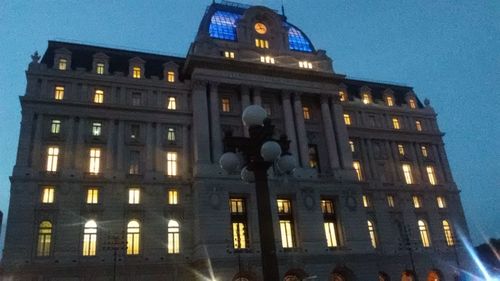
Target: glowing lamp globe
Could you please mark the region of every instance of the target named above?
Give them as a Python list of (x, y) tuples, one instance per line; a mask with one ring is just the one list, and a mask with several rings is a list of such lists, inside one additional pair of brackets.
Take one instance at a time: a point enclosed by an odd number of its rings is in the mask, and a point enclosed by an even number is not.
[(277, 142), (273, 141), (268, 141), (263, 144), (261, 148), (260, 153), (262, 157), (265, 161), (272, 162), (276, 160), (280, 156), (282, 151), (280, 146)]
[(246, 107), (242, 115), (242, 120), (245, 126), (249, 127), (254, 126), (259, 126), (263, 125), (263, 120), (267, 117), (267, 113), (264, 108), (258, 105), (251, 105), (247, 107)]
[(238, 169), (240, 162), (238, 157), (235, 153), (231, 152), (225, 152), (220, 158), (219, 163), (222, 169), (229, 173), (231, 173)]
[(245, 182), (246, 182), (250, 183), (255, 181), (255, 177), (253, 172), (247, 169), (247, 167), (244, 167), (241, 171), (241, 179)]
[(277, 166), (280, 171), (284, 173), (288, 174), (292, 173), (296, 166), (296, 162), (295, 158), (291, 155), (287, 154), (280, 157), (280, 158), (277, 162)]

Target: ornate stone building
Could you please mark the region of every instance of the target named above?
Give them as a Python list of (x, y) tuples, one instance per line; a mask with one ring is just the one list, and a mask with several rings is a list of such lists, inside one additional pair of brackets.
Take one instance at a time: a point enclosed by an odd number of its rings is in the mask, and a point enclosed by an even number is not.
[(467, 266), (466, 256), (456, 244), (458, 230), (468, 235), (458, 190), (451, 173), (434, 109), (416, 96), (411, 87), (353, 79), (335, 72), (325, 51), (316, 49), (306, 35), (283, 16), (268, 8), (223, 2), (210, 5), (201, 22), (198, 33), (185, 58), (55, 41), (50, 41), (43, 57), (33, 55), (27, 71), (26, 93), (21, 97), (22, 119), (17, 159), (12, 178), (10, 206), (2, 268), (6, 280), (108, 280), (191, 280), (261, 280), (259, 235), (254, 186), (243, 182), (238, 175), (227, 175), (217, 164), (224, 150), (222, 139), (227, 131), (243, 136), (247, 133), (241, 121), (242, 109), (251, 104), (261, 104), (276, 127), (276, 135), (287, 134), (298, 166), (293, 175), (277, 176), (270, 172), (271, 201), (275, 212), (269, 219), (274, 221), (281, 277), (285, 280), (415, 280), (414, 273), (422, 280), (454, 280), (457, 267)]

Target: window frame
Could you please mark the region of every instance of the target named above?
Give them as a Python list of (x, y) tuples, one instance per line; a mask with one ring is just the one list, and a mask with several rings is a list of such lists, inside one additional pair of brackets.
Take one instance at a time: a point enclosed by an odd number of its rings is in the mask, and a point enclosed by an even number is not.
[(174, 219), (170, 219), (167, 223), (167, 254), (178, 254), (182, 251), (180, 251), (181, 246), (180, 239), (180, 230), (181, 226), (179, 222), (178, 221)]
[(38, 223), (37, 232), (36, 257), (50, 257), (52, 254), (53, 243), (54, 225), (50, 220), (43, 220)]
[(293, 214), (292, 203), (290, 199), (280, 197), (276, 199), (276, 203), (278, 208), (278, 220), (280, 229), (281, 239), (281, 245), (284, 250), (289, 250), (297, 247), (297, 240), (296, 236), (294, 218)]
[(249, 249), (250, 245), (249, 231), (248, 224), (247, 201), (248, 201), (245, 197), (237, 196), (239, 197), (231, 196), (229, 199), (229, 208), (231, 228), (231, 234), (233, 242), (233, 249), (236, 251), (240, 251), (244, 250)]
[[(127, 234), (126, 240), (127, 244), (126, 249), (126, 255), (129, 256), (136, 256), (141, 254), (141, 223), (136, 219), (132, 219), (127, 223), (126, 230), (126, 236)], [(131, 244), (130, 248), (128, 245), (130, 245)], [(131, 243), (128, 242), (133, 242)]]
[(323, 223), (325, 234), (326, 242), (328, 248), (336, 248), (341, 246), (340, 239), (340, 231), (336, 214), (334, 200), (330, 199), (323, 198), (320, 202), (320, 206), (323, 217)]
[(83, 228), (82, 247), (82, 256), (87, 257), (91, 257), (96, 256), (97, 252), (97, 247), (98, 239), (97, 241), (98, 226), (95, 220), (91, 219), (86, 221)]
[(58, 146), (48, 146), (46, 151), (47, 155), (46, 162), (45, 171), (50, 172), (58, 172), (59, 156), (60, 158), (61, 152), (60, 147)]

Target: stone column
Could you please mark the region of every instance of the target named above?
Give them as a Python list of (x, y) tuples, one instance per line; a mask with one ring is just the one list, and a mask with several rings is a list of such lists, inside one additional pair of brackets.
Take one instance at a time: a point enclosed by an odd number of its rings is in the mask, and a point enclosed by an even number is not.
[(118, 133), (116, 146), (117, 150), (117, 169), (121, 172), (125, 171), (124, 170), (124, 143), (125, 125), (123, 120), (117, 120), (118, 124)]
[(75, 168), (80, 172), (88, 172), (88, 167), (85, 166), (86, 163), (88, 163), (88, 156), (86, 153), (86, 149), (84, 141), (85, 133), (86, 121), (82, 118), (80, 118), (78, 124), (78, 129), (77, 134), (76, 145), (74, 149), (75, 152), (73, 160), (75, 164)]
[(154, 156), (155, 146), (155, 142), (154, 138), (155, 134), (155, 128), (153, 128), (153, 123), (147, 123), (146, 126), (146, 172), (150, 172), (154, 171), (154, 164), (155, 160)]
[(163, 172), (163, 161), (164, 157), (163, 144), (164, 137), (161, 123), (157, 123), (156, 126), (155, 135), (154, 156), (154, 169), (157, 173), (162, 174)]
[(286, 133), (290, 141), (290, 151), (296, 159), (299, 159), (299, 155), (295, 128), (293, 111), (291, 103), (290, 94), (289, 92), (282, 92), (282, 100), (284, 116), (285, 127)]
[(114, 121), (109, 119), (107, 123), (108, 127), (107, 139), (106, 154), (106, 169), (110, 172), (112, 171), (114, 167), (114, 162), (113, 164), (114, 159), (115, 143), (115, 136), (114, 131), (115, 133), (115, 128)]
[(333, 122), (340, 154), (340, 163), (343, 169), (352, 169), (353, 165), (352, 152), (349, 146), (349, 137), (346, 125), (344, 124), (343, 110), (339, 100), (338, 101), (338, 96), (335, 96), (332, 105), (332, 112)]
[(428, 183), (428, 179), (426, 169), (425, 164), (421, 156), (421, 153), (419, 145), (417, 143), (413, 142), (412, 144), (411, 142), (412, 150), (412, 154), (413, 152), (417, 161), (418, 168), (416, 170), (419, 172), (420, 176), (421, 183), (425, 183), (426, 184)]
[(261, 93), (261, 89), (257, 87), (253, 89), (253, 104), (260, 105), (262, 104)]
[(222, 141), (220, 119), (220, 109), (218, 93), (218, 83), (210, 82), (210, 110), (211, 116), (210, 121), (212, 154), (211, 152), (212, 163), (218, 163), (219, 158), (222, 154)]
[(433, 144), (432, 147), (432, 152), (428, 151), (429, 156), (432, 156), (436, 163), (436, 173), (442, 175), (442, 180), (443, 182), (447, 182), (452, 181), (451, 174), (452, 173), (448, 174), (445, 170), (450, 167), (444, 163), (443, 162), (441, 158), (442, 158), (439, 152), (439, 146)]
[(404, 180), (404, 176), (399, 159), (400, 158), (399, 153), (397, 150), (397, 145), (394, 141), (390, 141), (389, 144), (390, 152), (394, 160), (394, 164), (396, 173), (396, 181), (399, 182), (403, 182)]
[(33, 140), (33, 151), (31, 163), (31, 166), (36, 169), (39, 168), (39, 170), (45, 170), (43, 159), (44, 152), (42, 150), (41, 146), (42, 142), (43, 126), (43, 116), (42, 114), (38, 114), (37, 116), (35, 128), (35, 132)]
[(196, 165), (205, 164), (210, 164), (210, 148), (209, 141), (210, 137), (209, 128), (209, 123), (207, 103), (206, 82), (204, 81), (194, 81), (193, 84), (192, 94), (193, 112), (193, 136), (194, 158)]
[[(242, 85), (240, 90), (241, 92), (241, 113), (243, 113), (244, 109), (250, 105), (250, 91), (247, 85)], [(247, 131), (245, 128), (243, 130), (245, 138), (249, 136), (248, 129)]]
[(321, 98), (321, 110), (324, 130), (327, 147), (330, 166), (333, 170), (338, 169), (340, 166), (339, 158), (337, 150), (337, 143), (335, 139), (331, 115), (329, 103), (329, 97), (326, 95), (321, 95), (320, 100)]
[(190, 147), (189, 138), (189, 134), (190, 130), (188, 125), (183, 125), (182, 130), (182, 176), (186, 179), (190, 177), (190, 162), (189, 164), (190, 156), (190, 151), (191, 151)]
[(391, 182), (397, 182), (399, 177), (398, 176), (398, 172), (396, 163), (396, 159), (394, 157), (391, 145), (392, 144), (388, 141), (385, 142), (385, 143), (389, 164), (391, 167), (392, 173), (391, 177), (392, 176)]
[(380, 179), (382, 175), (378, 175), (378, 172), (376, 164), (373, 150), (372, 139), (366, 139), (367, 147), (368, 161), (369, 167), (371, 171), (372, 179)]
[(307, 136), (304, 119), (303, 114), (303, 109), (301, 101), (301, 94), (295, 92), (294, 97), (294, 113), (296, 123), (296, 127), (298, 139), (298, 148), (300, 156), (300, 162), (302, 167), (307, 168), (308, 166), (309, 155), (308, 154), (308, 145)]
[(21, 125), (21, 129), (19, 141), (19, 145), (17, 153), (16, 163), (16, 167), (29, 167), (31, 163), (30, 157), (31, 149), (31, 144), (33, 141), (31, 134), (33, 126), (35, 126), (33, 118), (35, 116), (31, 110), (23, 110), (22, 115)]
[(73, 117), (69, 117), (66, 124), (65, 128), (66, 132), (66, 139), (64, 153), (65, 160), (64, 163), (64, 168), (67, 169), (71, 169), (74, 156), (73, 154), (74, 150), (73, 148), (74, 142), (74, 126), (75, 122)]
[(363, 162), (362, 165), (362, 169), (364, 169), (364, 172), (365, 180), (368, 180), (373, 179), (373, 174), (372, 172), (370, 160), (368, 154), (369, 147), (368, 144), (368, 140), (366, 139), (360, 139), (360, 143), (362, 143), (361, 152)]

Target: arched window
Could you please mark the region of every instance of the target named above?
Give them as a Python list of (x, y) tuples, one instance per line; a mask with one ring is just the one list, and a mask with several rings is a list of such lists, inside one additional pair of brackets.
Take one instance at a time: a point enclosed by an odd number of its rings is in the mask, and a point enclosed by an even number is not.
[(139, 222), (135, 221), (137, 220), (133, 220), (128, 223), (127, 228), (127, 255), (138, 255), (140, 252), (140, 227)]
[(380, 281), (390, 281), (390, 277), (384, 272), (379, 272), (378, 279)]
[(95, 221), (94, 220), (90, 220), (85, 223), (84, 228), (83, 244), (82, 255), (85, 256), (95, 256), (96, 254), (97, 231), (97, 225)]
[(345, 281), (345, 279), (342, 275), (338, 273), (334, 273), (331, 280), (334, 281)]
[(38, 235), (37, 252), (37, 256), (49, 256), (51, 251), (52, 235), (52, 223), (48, 221), (42, 221), (39, 226)]
[(406, 271), (402, 273), (401, 281), (413, 281), (415, 280), (414, 277), (413, 273), (409, 271)]
[(433, 270), (434, 271), (430, 271), (427, 277), (427, 281), (441, 281), (441, 279), (439, 273)]
[(454, 236), (450, 225), (448, 221), (447, 220), (443, 220), (442, 222), (445, 239), (448, 246), (452, 246), (455, 244), (454, 240)]
[(373, 248), (377, 248), (377, 241), (376, 236), (374, 223), (372, 221), (368, 220), (367, 222), (368, 228), (369, 233), (371, 242)]
[(180, 241), (180, 235), (179, 233), (180, 227), (178, 222), (174, 220), (169, 220), (168, 225), (167, 250), (169, 254), (175, 254), (180, 252), (180, 244), (179, 239)]
[(428, 229), (427, 224), (424, 220), (418, 220), (418, 225), (422, 243), (423, 247), (430, 247), (430, 237)]

